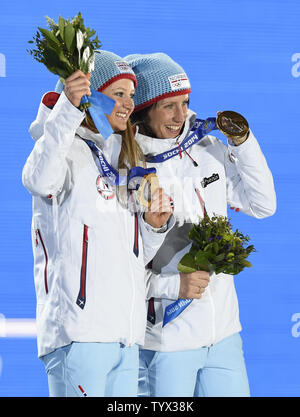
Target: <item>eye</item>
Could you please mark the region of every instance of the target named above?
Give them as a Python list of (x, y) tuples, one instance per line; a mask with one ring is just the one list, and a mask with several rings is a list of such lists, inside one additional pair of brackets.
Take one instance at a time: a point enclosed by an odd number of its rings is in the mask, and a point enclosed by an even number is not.
[(115, 92), (115, 96), (122, 97), (123, 97), (124, 93), (121, 91), (117, 92)]
[(173, 104), (168, 104), (163, 107), (166, 109), (172, 109), (173, 108)]
[(189, 99), (188, 99), (183, 102), (183, 106), (184, 106), (188, 107), (189, 105)]

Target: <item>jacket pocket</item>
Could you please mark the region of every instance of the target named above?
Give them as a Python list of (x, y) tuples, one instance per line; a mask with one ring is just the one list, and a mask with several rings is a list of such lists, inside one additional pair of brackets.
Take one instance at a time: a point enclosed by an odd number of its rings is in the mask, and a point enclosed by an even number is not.
[(80, 287), (76, 303), (81, 309), (84, 309), (86, 301), (86, 284), (87, 268), (87, 264), (88, 242), (88, 226), (84, 225), (83, 231), (82, 252), (81, 270), (80, 275)]
[(41, 245), (44, 255), (44, 260), (45, 258), (44, 265), (44, 286), (46, 294), (48, 294), (48, 281), (47, 274), (48, 260), (48, 256), (46, 248), (39, 228), (35, 230), (36, 240), (36, 246)]

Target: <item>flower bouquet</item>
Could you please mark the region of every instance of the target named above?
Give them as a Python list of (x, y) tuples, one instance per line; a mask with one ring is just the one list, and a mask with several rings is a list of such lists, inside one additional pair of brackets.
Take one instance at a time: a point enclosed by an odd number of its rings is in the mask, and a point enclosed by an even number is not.
[[(80, 70), (85, 73), (89, 73), (93, 71), (94, 67), (94, 50), (102, 46), (97, 36), (94, 37), (96, 31), (85, 27), (80, 11), (74, 18), (66, 20), (60, 16), (57, 24), (51, 18), (46, 17), (49, 26), (49, 30), (38, 27), (37, 33), (29, 43), (34, 44), (35, 42), (36, 49), (27, 50), (34, 59), (46, 66), (49, 71), (59, 76), (62, 83), (76, 70)], [(81, 104), (81, 110), (86, 110), (91, 104), (87, 102)]]
[(184, 273), (191, 273), (197, 270), (203, 270), (211, 272), (235, 275), (239, 273), (246, 267), (251, 267), (252, 265), (247, 259), (251, 252), (255, 251), (254, 245), (248, 245), (250, 238), (248, 235), (244, 235), (237, 230), (233, 232), (228, 218), (223, 216), (218, 216), (214, 214), (211, 219), (206, 213), (203, 219), (190, 230), (189, 234), (189, 238), (192, 242), (192, 246), (189, 252), (185, 254), (178, 264), (178, 270)]

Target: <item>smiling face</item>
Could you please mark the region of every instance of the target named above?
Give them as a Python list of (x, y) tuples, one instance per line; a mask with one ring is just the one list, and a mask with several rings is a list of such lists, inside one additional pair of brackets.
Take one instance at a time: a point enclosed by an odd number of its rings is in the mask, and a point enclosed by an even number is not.
[(114, 130), (115, 131), (125, 131), (127, 126), (127, 122), (134, 108), (133, 96), (135, 91), (134, 84), (132, 80), (126, 78), (122, 78), (114, 82), (102, 91), (102, 93), (114, 99), (116, 103), (110, 116), (107, 116), (109, 122)]
[(157, 138), (165, 139), (174, 138), (179, 135), (187, 117), (188, 111), (189, 95), (187, 94), (175, 96), (158, 101), (155, 105), (151, 107), (148, 113), (148, 119), (147, 121), (150, 128), (153, 132)]

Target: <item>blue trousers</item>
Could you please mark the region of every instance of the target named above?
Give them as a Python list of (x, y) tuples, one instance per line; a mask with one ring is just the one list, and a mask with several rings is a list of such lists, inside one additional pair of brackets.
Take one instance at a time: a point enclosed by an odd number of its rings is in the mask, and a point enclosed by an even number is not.
[(80, 343), (74, 342), (69, 345), (58, 349), (42, 357), (48, 376), (49, 393), (51, 397), (78, 397), (82, 396), (103, 397), (137, 397), (138, 375), (138, 345), (127, 347), (119, 343)]
[(140, 397), (246, 397), (250, 396), (249, 387), (242, 347), (242, 341), (239, 333), (226, 338), (212, 346), (191, 350), (172, 352), (157, 352), (149, 350), (140, 350), (139, 388), (138, 395)]

